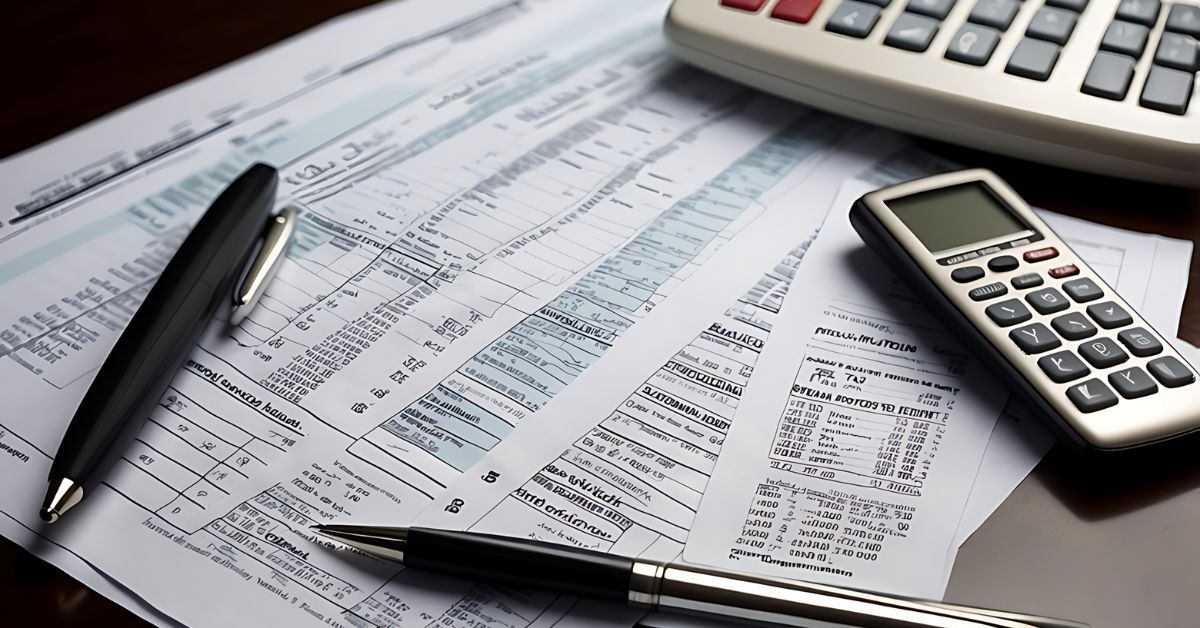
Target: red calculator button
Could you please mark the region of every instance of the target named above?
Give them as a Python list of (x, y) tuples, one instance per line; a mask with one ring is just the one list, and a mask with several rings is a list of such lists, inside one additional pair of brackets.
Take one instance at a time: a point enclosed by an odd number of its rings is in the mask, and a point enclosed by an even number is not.
[(1072, 276), (1079, 273), (1079, 269), (1073, 264), (1066, 265), (1054, 268), (1048, 271), (1048, 274), (1053, 278), (1062, 278)]
[(1052, 247), (1043, 248), (1024, 252), (1023, 259), (1027, 262), (1038, 262), (1057, 257), (1059, 253), (1056, 248)]
[(771, 17), (778, 19), (786, 20), (803, 24), (807, 24), (812, 18), (820, 6), (822, 0), (780, 0), (771, 13)]
[(767, 0), (721, 0), (721, 5), (728, 7), (752, 12), (756, 12), (762, 8), (766, 1)]

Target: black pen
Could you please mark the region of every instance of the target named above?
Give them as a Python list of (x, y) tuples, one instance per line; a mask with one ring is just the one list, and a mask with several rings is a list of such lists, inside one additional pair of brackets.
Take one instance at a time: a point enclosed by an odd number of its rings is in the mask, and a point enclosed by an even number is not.
[[(257, 163), (239, 176), (215, 200), (172, 257), (121, 335), (80, 403), (60, 445), (49, 474), (49, 488), (39, 516), (51, 523), (89, 494), (128, 447), (222, 303), (234, 306), (230, 321), (236, 325), (252, 309), (277, 267), (294, 226), (294, 211), (288, 209), (273, 218), (272, 213), (278, 177), (275, 168)], [(234, 283), (245, 274), (235, 293)]]
[(499, 582), (511, 587), (534, 589), (624, 603), (631, 606), (717, 616), (725, 619), (795, 626), (847, 626), (873, 628), (1086, 628), (1086, 624), (1037, 616), (886, 596), (881, 594), (791, 580), (751, 576), (680, 564), (654, 562), (545, 542), (483, 534), (414, 527), (406, 528), (347, 525), (312, 525), (315, 532), (375, 556), (465, 579)]

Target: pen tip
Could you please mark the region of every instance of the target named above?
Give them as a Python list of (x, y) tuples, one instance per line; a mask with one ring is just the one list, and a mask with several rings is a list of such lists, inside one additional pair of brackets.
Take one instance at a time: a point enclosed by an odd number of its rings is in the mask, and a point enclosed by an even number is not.
[(39, 513), (40, 518), (47, 523), (55, 523), (63, 514), (82, 500), (84, 492), (82, 486), (67, 478), (56, 478), (51, 480), (43, 505)]
[(39, 516), (44, 522), (49, 523), (54, 523), (59, 517), (58, 513), (53, 511), (49, 509), (41, 509), (39, 512)]

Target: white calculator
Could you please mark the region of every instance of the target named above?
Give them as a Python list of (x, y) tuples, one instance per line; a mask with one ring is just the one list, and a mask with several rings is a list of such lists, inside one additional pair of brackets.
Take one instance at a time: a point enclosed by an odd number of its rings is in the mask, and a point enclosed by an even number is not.
[(1200, 188), (1200, 98), (1194, 84), (1200, 65), (1200, 0), (730, 0), (674, 0), (664, 28), (677, 56), (715, 73), (828, 111), (946, 141), (1070, 168)]

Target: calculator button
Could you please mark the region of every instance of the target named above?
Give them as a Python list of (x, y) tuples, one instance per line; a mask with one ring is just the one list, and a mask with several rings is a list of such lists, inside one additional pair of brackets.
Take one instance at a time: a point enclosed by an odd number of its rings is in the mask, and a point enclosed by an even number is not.
[(1040, 323), (1035, 323), (1012, 330), (1008, 335), (1025, 354), (1037, 354), (1061, 346), (1061, 341), (1044, 325)]
[(1086, 94), (1112, 100), (1124, 100), (1132, 80), (1135, 60), (1131, 57), (1116, 53), (1101, 51), (1096, 54), (1081, 86), (1081, 91)]
[(1139, 23), (1148, 26), (1153, 26), (1157, 20), (1158, 15), (1161, 5), (1160, 0), (1121, 0), (1117, 8), (1116, 17), (1122, 20)]
[(1069, 340), (1080, 340), (1091, 336), (1097, 334), (1097, 328), (1088, 321), (1081, 313), (1074, 312), (1055, 317), (1051, 322), (1052, 328), (1060, 335)]
[(1098, 338), (1094, 340), (1080, 344), (1078, 349), (1081, 355), (1093, 366), (1097, 368), (1107, 368), (1121, 363), (1127, 360), (1129, 356), (1111, 338)]
[(1146, 329), (1139, 327), (1126, 329), (1118, 333), (1118, 338), (1125, 347), (1134, 355), (1138, 357), (1146, 357), (1160, 353), (1163, 349), (1163, 345), (1152, 335)]
[(1157, 392), (1158, 387), (1146, 372), (1136, 366), (1108, 374), (1108, 381), (1123, 398), (1132, 399), (1143, 397)]
[(1072, 32), (1078, 16), (1071, 11), (1050, 7), (1041, 7), (1034, 15), (1026, 31), (1027, 36), (1055, 43), (1061, 45), (1066, 43)]
[(1043, 284), (1043, 280), (1040, 274), (1034, 273), (1029, 273), (1012, 278), (1011, 283), (1015, 289), (1026, 289), (1039, 286)]
[(1144, 25), (1115, 20), (1107, 28), (1100, 45), (1101, 49), (1131, 56), (1135, 58), (1140, 57), (1145, 48), (1150, 30)]
[(982, 301), (986, 300), (1007, 294), (1007, 289), (1003, 283), (992, 283), (971, 290), (968, 295), (973, 301)]
[(1078, 268), (1072, 264), (1066, 265), (1054, 268), (1048, 271), (1048, 273), (1052, 278), (1059, 279), (1066, 277), (1075, 275), (1079, 273)]
[(1084, 278), (1068, 281), (1063, 283), (1062, 287), (1071, 298), (1077, 302), (1083, 303), (1101, 298), (1104, 294), (1103, 290), (1090, 279)]
[(1195, 72), (1200, 66), (1200, 45), (1197, 40), (1187, 35), (1176, 33), (1164, 33), (1161, 38), (1157, 47), (1154, 58), (1154, 64), (1173, 68), (1189, 72)]
[(826, 25), (826, 30), (832, 32), (858, 38), (865, 38), (871, 31), (878, 20), (881, 10), (879, 6), (855, 0), (846, 0), (836, 8)]
[(1200, 6), (1195, 6), (1180, 4), (1176, 4), (1171, 8), (1166, 21), (1165, 28), (1167, 31), (1178, 32), (1200, 37)]
[(1195, 380), (1193, 373), (1177, 359), (1171, 356), (1164, 356), (1150, 361), (1147, 366), (1149, 370), (1160, 383), (1169, 388), (1179, 387), (1190, 383)]
[(891, 0), (864, 0), (872, 4), (874, 4), (882, 8), (887, 8), (890, 4)]
[(1053, 288), (1045, 288), (1027, 294), (1025, 298), (1040, 314), (1048, 314), (1064, 310), (1070, 305), (1067, 299), (1057, 290)]
[(1000, 32), (992, 28), (968, 23), (962, 26), (951, 41), (944, 56), (952, 60), (977, 66), (986, 65), (999, 42)]
[(1067, 396), (1081, 412), (1088, 413), (1111, 407), (1117, 403), (1118, 399), (1114, 393), (1098, 379), (1094, 378), (1070, 387), (1067, 391)]
[(1141, 106), (1172, 114), (1182, 115), (1186, 112), (1191, 96), (1194, 78), (1194, 73), (1185, 72), (1160, 66), (1152, 66), (1141, 96), (1140, 102)]
[(1070, 10), (1080, 14), (1087, 6), (1088, 0), (1047, 0), (1046, 5)]
[(1002, 255), (991, 259), (988, 263), (988, 268), (995, 272), (1007, 272), (1015, 269), (1018, 267), (1019, 263), (1016, 258), (1010, 255)]
[(916, 52), (922, 52), (926, 50), (938, 30), (938, 21), (929, 17), (902, 12), (886, 36), (884, 43), (890, 46)]
[(807, 24), (814, 15), (821, 4), (821, 0), (780, 0), (775, 6), (771, 13), (771, 17), (774, 18), (803, 24)]
[(1044, 81), (1048, 79), (1058, 59), (1060, 51), (1059, 47), (1050, 43), (1026, 37), (1020, 41), (1009, 60), (1005, 72), (1014, 75), (1040, 81)]
[(905, 10), (909, 12), (921, 14), (941, 20), (946, 17), (955, 4), (955, 0), (909, 0)]
[(1061, 351), (1038, 359), (1038, 364), (1050, 379), (1057, 383), (1064, 383), (1088, 375), (1091, 371), (1076, 355), (1069, 351)]
[(1023, 254), (1023, 259), (1027, 262), (1031, 263), (1043, 261), (1057, 257), (1059, 253), (1055, 247), (1045, 247), (1044, 248), (1028, 251)]
[(1026, 307), (1018, 299), (1010, 299), (1005, 301), (993, 304), (984, 310), (991, 320), (1001, 327), (1005, 327), (1024, 322), (1031, 319), (1032, 315)]
[(968, 17), (969, 22), (992, 27), (1005, 31), (1010, 25), (1020, 6), (1020, 2), (1016, 0), (978, 0), (972, 9)]
[(1088, 315), (1102, 327), (1106, 329), (1110, 329), (1127, 325), (1132, 324), (1132, 317), (1122, 308), (1111, 301), (1092, 305), (1087, 308)]
[(951, 278), (958, 283), (967, 283), (975, 281), (983, 277), (985, 273), (981, 267), (975, 266), (968, 266), (955, 269), (951, 274)]
[(724, 6), (745, 11), (756, 12), (761, 9), (766, 2), (766, 0), (722, 0), (721, 3)]

